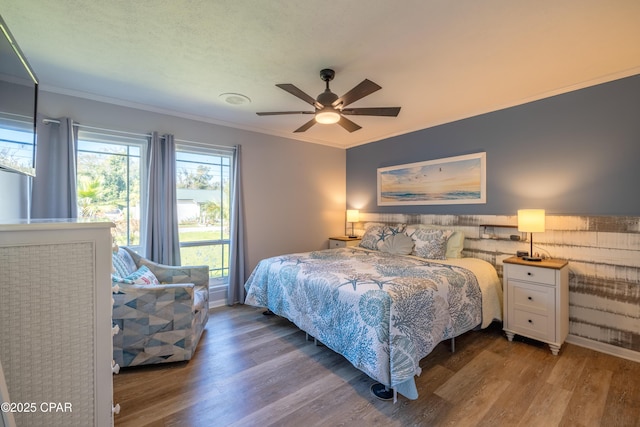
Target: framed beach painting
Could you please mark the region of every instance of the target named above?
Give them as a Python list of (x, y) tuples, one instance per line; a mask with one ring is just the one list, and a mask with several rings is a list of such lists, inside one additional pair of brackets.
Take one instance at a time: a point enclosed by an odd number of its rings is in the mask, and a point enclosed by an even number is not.
[(454, 204), (481, 204), (486, 203), (486, 152), (472, 154), (381, 168), (377, 168), (377, 201), (379, 206)]

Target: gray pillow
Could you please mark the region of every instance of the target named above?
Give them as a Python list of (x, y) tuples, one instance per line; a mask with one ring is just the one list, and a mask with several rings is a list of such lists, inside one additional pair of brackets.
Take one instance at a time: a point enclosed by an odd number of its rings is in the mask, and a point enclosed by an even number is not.
[(414, 244), (413, 240), (410, 237), (403, 233), (399, 233), (385, 239), (384, 243), (380, 247), (380, 251), (393, 254), (406, 255), (410, 254), (413, 250)]

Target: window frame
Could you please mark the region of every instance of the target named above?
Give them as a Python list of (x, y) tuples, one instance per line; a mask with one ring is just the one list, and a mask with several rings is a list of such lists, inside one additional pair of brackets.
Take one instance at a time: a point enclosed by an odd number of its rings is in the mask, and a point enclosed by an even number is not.
[[(212, 246), (222, 246), (222, 261), (223, 263), (221, 268), (213, 268), (213, 266), (209, 266), (210, 280), (210, 288), (227, 288), (229, 279), (229, 257), (224, 255), (229, 253), (231, 241), (230, 225), (231, 219), (231, 206), (233, 194), (234, 176), (234, 172), (233, 168), (235, 152), (235, 147), (230, 147), (226, 148), (215, 146), (209, 146), (205, 144), (182, 142), (176, 142), (176, 174), (179, 171), (178, 162), (179, 153), (190, 153), (200, 155), (225, 158), (228, 158), (228, 165), (219, 165), (228, 168), (228, 180), (227, 184), (229, 197), (228, 201), (229, 217), (226, 223), (229, 233), (228, 238), (198, 240), (194, 241), (180, 242), (180, 248), (186, 248)], [(220, 277), (212, 277), (212, 273), (216, 271), (220, 271)], [(178, 190), (177, 186), (178, 180), (176, 175), (176, 193)], [(224, 195), (224, 187), (221, 186), (220, 190)], [(224, 229), (224, 222), (220, 229)], [(223, 205), (220, 210), (224, 210)], [(220, 201), (224, 201), (223, 197)], [(225, 253), (225, 246), (227, 250)]]
[[(127, 247), (139, 252), (143, 249), (146, 235), (146, 216), (148, 189), (148, 173), (147, 154), (149, 143), (149, 136), (142, 134), (121, 133), (117, 131), (101, 130), (96, 130), (79, 125), (78, 128), (76, 154), (79, 158), (80, 152), (94, 153), (100, 155), (115, 155), (122, 156), (127, 158), (127, 211), (130, 218), (127, 218), (126, 235)], [(140, 179), (139, 186), (140, 192), (139, 211), (139, 244), (131, 244), (131, 174), (131, 157), (138, 158)], [(81, 142), (85, 142), (97, 144), (107, 144), (126, 148), (126, 154), (113, 153), (82, 149), (80, 148)], [(130, 153), (131, 147), (137, 147), (139, 150), (139, 156)], [(76, 169), (76, 177), (80, 176), (78, 166)], [(77, 163), (80, 163), (78, 158)]]

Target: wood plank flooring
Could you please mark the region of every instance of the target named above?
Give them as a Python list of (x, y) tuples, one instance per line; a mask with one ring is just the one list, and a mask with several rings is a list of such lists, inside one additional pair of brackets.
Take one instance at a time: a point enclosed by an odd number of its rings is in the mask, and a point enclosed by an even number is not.
[(121, 413), (115, 416), (115, 427), (168, 426), (373, 426), (640, 426), (640, 364), (570, 344), (564, 344), (559, 356), (553, 356), (545, 344), (523, 339), (507, 342), (498, 323), (482, 331), (470, 332), (456, 339), (456, 353), (450, 353), (448, 342), (439, 344), (433, 352), (421, 361), (422, 373), (416, 380), (420, 398), (413, 401), (400, 396), (397, 403), (378, 400), (370, 394), (371, 379), (351, 366), (344, 358), (325, 347), (306, 340), (305, 334), (288, 321), (276, 316), (264, 316), (261, 309), (241, 305), (214, 309), (193, 360), (187, 362), (122, 369), (120, 374), (114, 376), (114, 402), (121, 404)]

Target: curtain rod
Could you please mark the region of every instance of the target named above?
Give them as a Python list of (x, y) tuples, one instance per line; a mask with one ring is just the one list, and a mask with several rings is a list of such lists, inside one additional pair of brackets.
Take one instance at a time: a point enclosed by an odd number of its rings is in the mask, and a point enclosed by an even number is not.
[(196, 146), (202, 148), (217, 148), (236, 151), (236, 146), (217, 145), (215, 144), (206, 143), (194, 141), (185, 140), (174, 138), (174, 141), (179, 144), (184, 144), (190, 146)]
[[(128, 135), (137, 136), (147, 137), (151, 137), (153, 135), (150, 133), (136, 133), (117, 130), (109, 129), (102, 128), (79, 124), (74, 122), (73, 125), (75, 127), (82, 127), (87, 129), (100, 131), (111, 132), (115, 132)], [(211, 144), (200, 142), (185, 140), (174, 138), (175, 142), (184, 144), (197, 145), (201, 147), (222, 148), (236, 151), (236, 146), (230, 146)], [(60, 120), (47, 118), (42, 119), (43, 124), (60, 124)]]
[[(75, 127), (82, 127), (90, 130), (94, 130), (108, 132), (115, 132), (127, 135), (142, 137), (150, 137), (151, 134), (138, 133), (109, 129), (96, 127), (79, 124), (74, 122), (73, 125)], [(41, 121), (45, 124), (60, 124), (60, 120), (54, 119), (45, 118)]]

